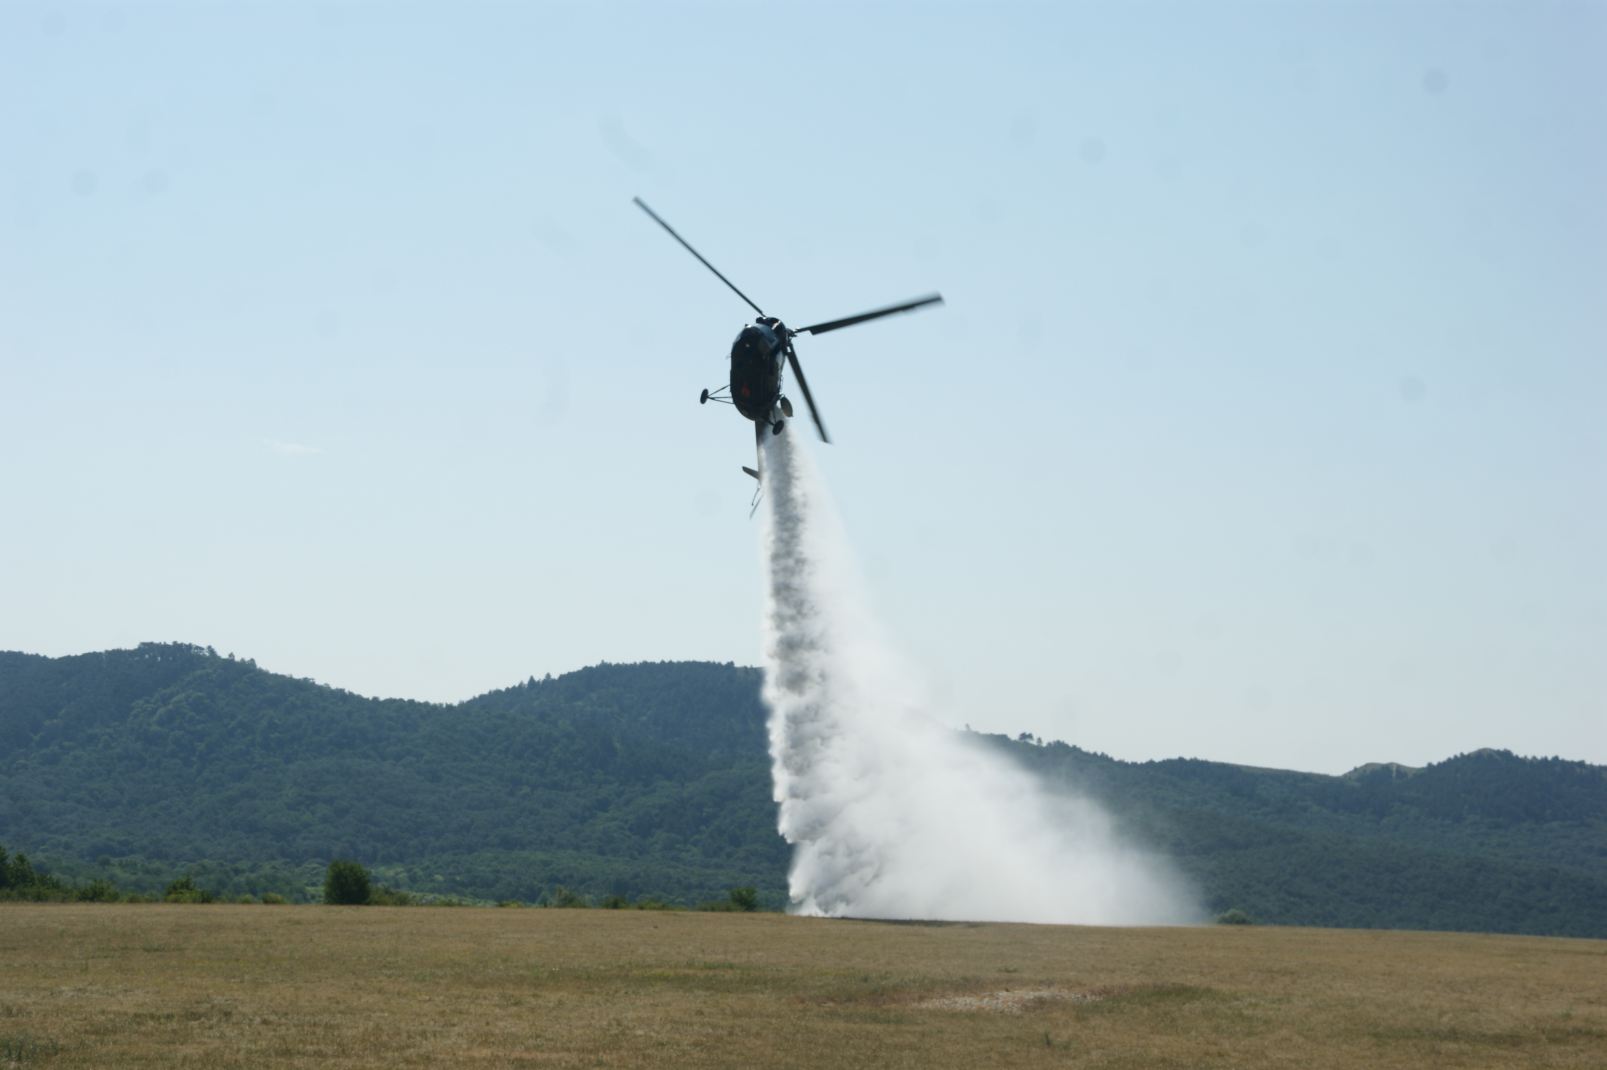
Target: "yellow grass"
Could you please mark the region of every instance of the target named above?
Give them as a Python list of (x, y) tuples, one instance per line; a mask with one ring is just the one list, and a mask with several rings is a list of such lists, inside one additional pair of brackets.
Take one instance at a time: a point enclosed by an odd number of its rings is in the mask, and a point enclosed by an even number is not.
[(1249, 928), (1127, 930), (1003, 925), (901, 925), (748, 915), (612, 911), (0, 904), (0, 1066), (103, 1067), (615, 1066), (619, 1067), (1068, 1066), (1093, 1067), (1601, 1067), (1607, 1064), (1607, 942), (1467, 935)]

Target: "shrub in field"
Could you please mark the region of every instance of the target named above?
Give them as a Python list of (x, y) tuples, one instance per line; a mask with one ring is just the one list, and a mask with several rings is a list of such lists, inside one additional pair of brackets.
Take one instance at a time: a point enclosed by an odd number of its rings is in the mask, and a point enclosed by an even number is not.
[(707, 912), (753, 912), (759, 910), (759, 900), (756, 888), (748, 886), (729, 889), (727, 899), (705, 901), (696, 906), (695, 910)]
[(547, 903), (548, 907), (563, 908), (589, 908), (591, 904), (587, 898), (561, 885), (555, 888)]
[(370, 903), (372, 892), (369, 874), (365, 867), (355, 861), (338, 859), (331, 862), (327, 869), (323, 889), (323, 902), (330, 905), (365, 905)]
[(382, 885), (373, 887), (367, 901), (369, 905), (396, 906), (407, 906), (416, 905), (416, 898), (410, 893), (389, 888)]
[(198, 887), (190, 875), (186, 875), (168, 884), (164, 894), (164, 901), (172, 903), (211, 903), (214, 897), (212, 893)]
[(122, 901), (123, 897), (117, 887), (109, 881), (102, 879), (97, 879), (76, 888), (75, 896), (78, 901), (85, 902), (117, 902)]
[(1232, 908), (1217, 916), (1216, 923), (1226, 925), (1249, 925), (1253, 923), (1249, 915), (1237, 908)]

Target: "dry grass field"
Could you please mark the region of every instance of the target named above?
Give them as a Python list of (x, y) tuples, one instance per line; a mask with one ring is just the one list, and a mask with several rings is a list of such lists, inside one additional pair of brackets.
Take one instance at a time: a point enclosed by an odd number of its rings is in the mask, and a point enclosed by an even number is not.
[(0, 905), (0, 1067), (319, 1067), (415, 1066), (824, 1067), (870, 1066), (1289, 1067), (1607, 1067), (1607, 942), (1466, 935), (1259, 928), (1141, 929), (868, 923), (758, 915), (584, 910), (85, 905)]

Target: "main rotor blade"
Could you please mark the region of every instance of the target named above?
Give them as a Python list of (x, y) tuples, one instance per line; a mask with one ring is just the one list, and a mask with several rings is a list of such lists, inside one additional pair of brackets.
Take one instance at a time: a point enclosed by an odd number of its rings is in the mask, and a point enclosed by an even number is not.
[(822, 441), (829, 444), (830, 440), (816, 406), (796, 354), (795, 349), (789, 339), (786, 352), (789, 364), (803, 393), (805, 402)]
[(752, 307), (759, 316), (765, 315), (762, 310), (683, 238), (666, 222), (655, 213), (638, 197), (634, 197), (632, 201), (664, 229), (743, 300)]
[(883, 308), (861, 314), (793, 330), (793, 334), (805, 333), (818, 334), (850, 326), (896, 313), (908, 311), (933, 304), (940, 304), (944, 301), (940, 294), (934, 294), (908, 302)]

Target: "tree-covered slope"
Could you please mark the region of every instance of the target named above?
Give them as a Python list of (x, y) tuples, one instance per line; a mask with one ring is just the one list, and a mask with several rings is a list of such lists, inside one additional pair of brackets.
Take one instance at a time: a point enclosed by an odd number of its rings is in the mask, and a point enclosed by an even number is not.
[(146, 644), (137, 649), (54, 659), (0, 653), (0, 840), (45, 859), (96, 864), (131, 884), (153, 886), (178, 867), (190, 867), (235, 891), (305, 883), (332, 856), (361, 858), (392, 884), (419, 890), (534, 900), (558, 884), (608, 894), (703, 898), (740, 884), (759, 884), (778, 903), (783, 893), (786, 847), (776, 836), (756, 670), (705, 664), (600, 666), (554, 680), (533, 681), (453, 706), (367, 698), (272, 673), (183, 644)]
[[(339, 856), (360, 859), (388, 884), (417, 891), (533, 901), (560, 885), (589, 894), (702, 900), (751, 883), (772, 906), (783, 900), (788, 852), (775, 830), (758, 670), (710, 664), (603, 665), (446, 705), (364, 698), (182, 644), (146, 644), (139, 648), (56, 659), (0, 652), (0, 842), (70, 875), (109, 877), (151, 891), (185, 870), (222, 893), (296, 890), (316, 882), (324, 862)], [(1482, 750), (1418, 770), (1380, 764), (1334, 777), (1180, 759), (1131, 764), (1056, 743), (989, 736), (978, 742), (1001, 749), (1056, 790), (1078, 791), (1104, 801), (1133, 835), (1173, 857), (1213, 912), (1236, 907), (1261, 922), (1462, 929), (1607, 936), (1607, 768)]]
[(1607, 768), (1563, 760), (1522, 758), (1505, 751), (1478, 751), (1417, 770), (1377, 765), (1337, 777), (1184, 759), (1125, 764), (1057, 742), (1045, 745), (989, 737), (1048, 783), (1085, 792), (1104, 801), (1134, 834), (1169, 854), (1196, 883), (1211, 911), (1239, 908), (1259, 921), (1313, 925), (1453, 929), (1607, 936)]

